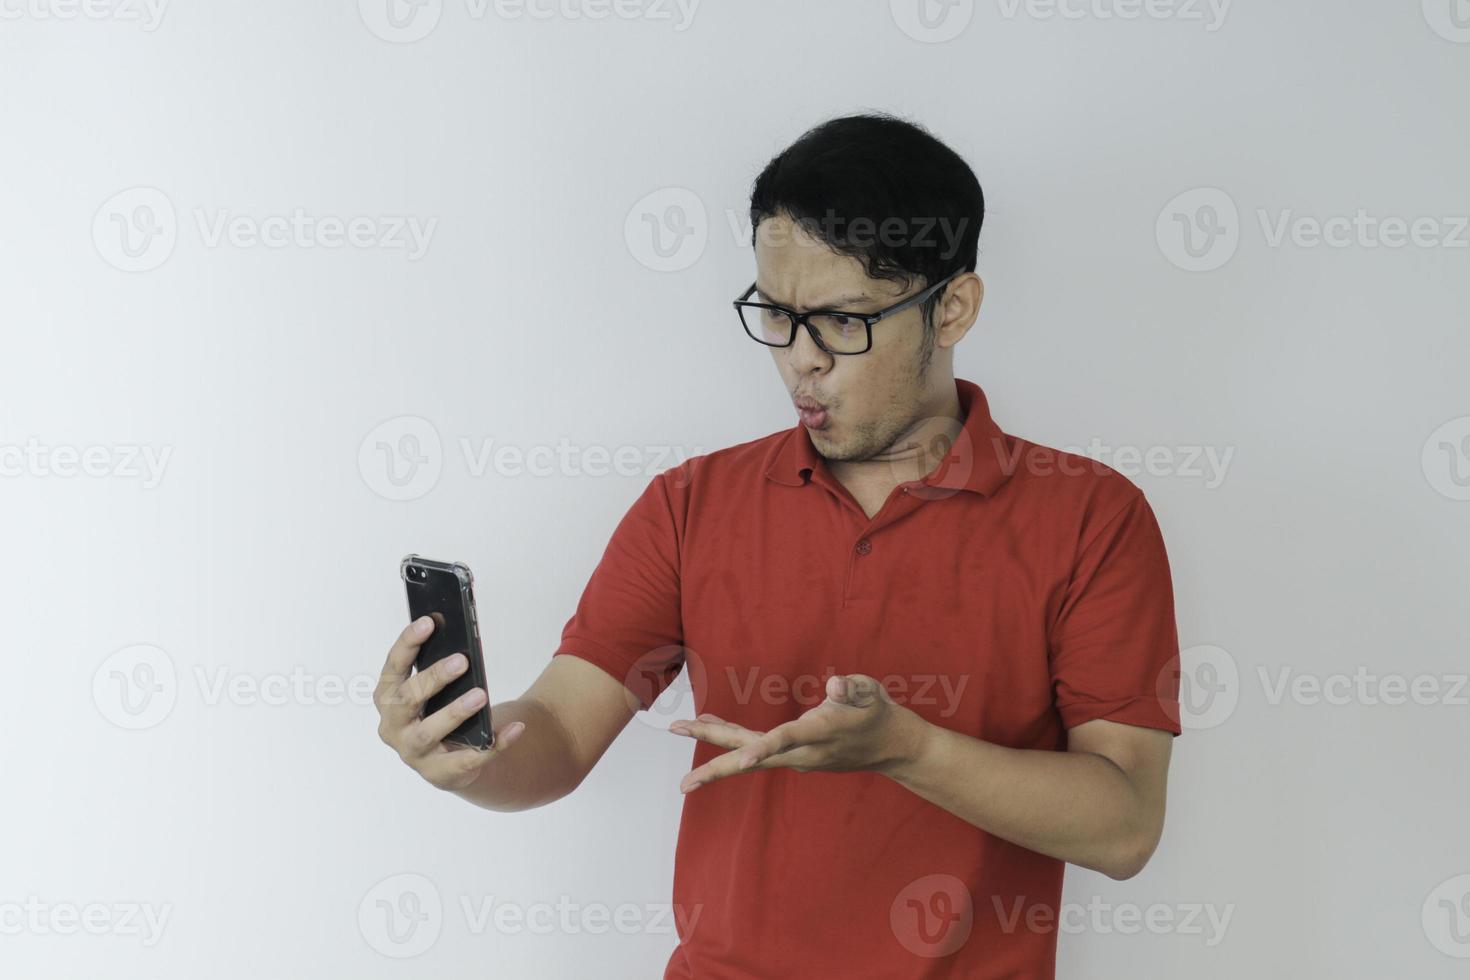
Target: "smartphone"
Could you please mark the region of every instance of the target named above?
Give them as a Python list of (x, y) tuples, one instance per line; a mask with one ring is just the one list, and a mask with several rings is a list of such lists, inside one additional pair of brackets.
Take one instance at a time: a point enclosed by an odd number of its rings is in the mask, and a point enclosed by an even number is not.
[(436, 626), (420, 649), (414, 664), (415, 671), (421, 671), (458, 652), (468, 658), (468, 669), (426, 700), (423, 713), (426, 718), (477, 687), (487, 692), (486, 704), (445, 738), (445, 742), (481, 749), (493, 746), (494, 736), (473, 592), (473, 575), (465, 564), (433, 561), (411, 553), (400, 562), (400, 574), (406, 588), (410, 621), (429, 615)]

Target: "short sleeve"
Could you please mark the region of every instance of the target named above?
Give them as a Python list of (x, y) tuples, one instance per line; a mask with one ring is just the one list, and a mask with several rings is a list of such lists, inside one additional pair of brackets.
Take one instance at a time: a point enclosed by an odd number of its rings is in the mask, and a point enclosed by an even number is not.
[(1162, 535), (1152, 510), (1142, 493), (1135, 491), (1124, 506), (1093, 528), (1084, 530), (1072, 574), (1051, 630), (1050, 661), (1055, 703), (1066, 729), (1099, 719), (1181, 733), (1179, 706), (1179, 651), (1170, 571)]
[(666, 473), (657, 474), (619, 522), (586, 586), (574, 614), (566, 623), (555, 655), (573, 654), (598, 666), (625, 686), (642, 709), (647, 709), (677, 676), (684, 663), (680, 592), (679, 536)]

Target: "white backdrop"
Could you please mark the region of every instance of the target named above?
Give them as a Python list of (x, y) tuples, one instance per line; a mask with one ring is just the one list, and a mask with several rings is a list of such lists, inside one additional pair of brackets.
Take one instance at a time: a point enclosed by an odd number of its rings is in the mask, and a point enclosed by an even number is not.
[(576, 795), (534, 814), (490, 814), (427, 786), (378, 741), (367, 691), (406, 612), (395, 563), (407, 551), (468, 562), (477, 572), (494, 699), (517, 696), (544, 665), (613, 526), (653, 473), (685, 457), (796, 424), (768, 355), (741, 335), (728, 302), (754, 278), (744, 218), (750, 181), (770, 156), (822, 118), (870, 107), (921, 121), (974, 165), (991, 205), (980, 243), (987, 298), (956, 369), (984, 387), (1006, 430), (1108, 461), (1143, 487), (1160, 518), (1175, 575), (1188, 731), (1176, 741), (1166, 836), (1147, 870), (1124, 884), (1070, 868), (1057, 972), (1064, 978), (1462, 977), (1470, 954), (1470, 849), (1465, 832), (1470, 494), (1469, 183), (1470, 11), (1463, 0), (1305, 4), (1179, 0), (761, 2), (388, 0), (337, 3), (0, 0), (0, 330), (0, 578), (7, 656), (0, 860), (0, 971), (15, 978), (349, 976), (658, 977), (675, 941), (667, 907), (687, 741), (663, 732), (669, 712), (632, 725)]

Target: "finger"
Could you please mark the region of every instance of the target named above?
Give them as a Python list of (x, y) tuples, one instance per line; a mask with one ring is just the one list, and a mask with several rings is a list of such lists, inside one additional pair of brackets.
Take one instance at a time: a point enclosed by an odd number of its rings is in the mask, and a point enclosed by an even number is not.
[(744, 733), (753, 735), (760, 734), (737, 724), (719, 718), (711, 713), (699, 714), (696, 719), (678, 719), (670, 724), (669, 730), (686, 735), (695, 725), (716, 726), (735, 732)]
[(477, 687), (447, 705), (422, 719), (415, 727), (411, 737), (420, 751), (426, 751), (439, 743), (467, 719), (475, 715), (488, 700), (488, 696), (484, 689)]
[(464, 653), (456, 652), (417, 672), (400, 686), (400, 696), (414, 718), (418, 717), (425, 702), (468, 669), (468, 660)]
[(804, 745), (796, 745), (786, 752), (765, 758), (750, 767), (741, 767), (739, 760), (740, 750), (726, 753), (686, 774), (680, 782), (680, 791), (685, 794), (714, 781), (746, 772), (785, 767), (815, 766), (816, 750)]
[(433, 629), (433, 621), (423, 616), (404, 629), (391, 649), (374, 693), (374, 702), (381, 716), (380, 737), (390, 744), (395, 743), (399, 730), (419, 717), (422, 702), (414, 702), (409, 695), (412, 689), (407, 687), (409, 672), (421, 646)]
[(868, 707), (880, 701), (886, 692), (877, 680), (867, 675), (854, 674), (850, 675), (834, 675), (828, 679), (826, 689), (827, 698), (837, 703), (860, 707)]
[(759, 734), (735, 725), (722, 722), (716, 723), (698, 721), (682, 720), (672, 723), (669, 727), (669, 731), (698, 739), (723, 748), (735, 748), (745, 746), (759, 736)]
[(782, 724), (758, 737), (738, 752), (735, 765), (744, 769), (755, 768), (769, 758), (791, 750), (797, 746), (812, 745), (824, 740), (827, 734), (827, 727), (810, 711), (795, 720)]
[(433, 620), (426, 616), (414, 620), (403, 629), (390, 649), (375, 691), (374, 700), (381, 708), (384, 700), (410, 676), (411, 669), (420, 648), (433, 629)]
[(468, 662), (463, 654), (454, 654), (439, 661), (403, 682), (381, 699), (379, 708), (382, 721), (379, 726), (380, 738), (402, 751), (403, 730), (411, 727), (420, 721), (426, 700), (468, 669)]

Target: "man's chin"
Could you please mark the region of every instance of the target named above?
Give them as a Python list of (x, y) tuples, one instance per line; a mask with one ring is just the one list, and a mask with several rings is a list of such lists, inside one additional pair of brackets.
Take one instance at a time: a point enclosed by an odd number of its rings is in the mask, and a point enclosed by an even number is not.
[(828, 430), (808, 430), (814, 448), (824, 459), (834, 462), (849, 462), (863, 458), (848, 442), (832, 438)]

